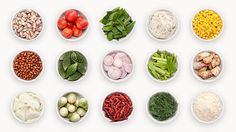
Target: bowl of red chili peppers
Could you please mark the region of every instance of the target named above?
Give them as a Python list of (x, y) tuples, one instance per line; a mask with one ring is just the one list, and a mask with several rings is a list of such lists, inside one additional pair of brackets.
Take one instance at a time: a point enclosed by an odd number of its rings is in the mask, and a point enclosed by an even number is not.
[(63, 39), (72, 41), (76, 41), (84, 37), (86, 34), (87, 33), (89, 24), (88, 21), (87, 17), (80, 11), (76, 9), (69, 9), (65, 11), (59, 16), (59, 17), (57, 21), (57, 28), (60, 35)]
[(128, 120), (128, 119), (132, 113), (133, 109), (133, 105), (132, 101), (128, 95), (124, 93), (120, 92), (114, 92), (110, 94), (105, 98), (105, 99), (102, 106), (102, 110), (105, 117), (111, 122), (120, 122)]

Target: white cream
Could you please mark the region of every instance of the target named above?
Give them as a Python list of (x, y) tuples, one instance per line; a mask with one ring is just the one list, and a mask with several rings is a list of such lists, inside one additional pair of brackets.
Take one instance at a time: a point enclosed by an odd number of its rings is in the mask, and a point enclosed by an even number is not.
[(40, 117), (42, 113), (43, 107), (42, 103), (40, 99), (35, 93), (29, 92), (24, 92), (15, 97), (12, 108), (13, 108), (13, 111), (16, 118), (21, 121), (25, 123), (31, 123), (40, 118)]

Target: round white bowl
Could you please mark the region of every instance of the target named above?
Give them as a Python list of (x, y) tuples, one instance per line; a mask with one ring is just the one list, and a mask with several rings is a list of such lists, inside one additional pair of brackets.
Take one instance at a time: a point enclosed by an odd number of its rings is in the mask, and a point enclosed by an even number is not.
[[(36, 94), (33, 92), (25, 91), (27, 92), (22, 92), (16, 95), (12, 101), (11, 106), (11, 112), (14, 118), (21, 123), (26, 124), (30, 124), (35, 123), (40, 120), (43, 115), (44, 111), (44, 102), (41, 97), (43, 96)], [(24, 93), (33, 93), (34, 94), (39, 98), (42, 105), (42, 110), (38, 118), (36, 118), (27, 122), (24, 121), (18, 118), (15, 114), (13, 109), (14, 105), (15, 98), (20, 95)]]
[[(11, 30), (14, 36), (20, 40), (22, 40), (26, 42), (30, 42), (35, 40), (39, 38), (44, 30), (44, 21), (42, 16), (41, 13), (40, 13), (34, 9), (28, 8), (23, 9), (20, 10), (12, 17), (11, 22)], [(35, 11), (38, 15), (39, 13), (40, 18), (41, 16), (42, 24), (42, 28), (39, 34), (37, 34), (39, 35), (34, 38), (29, 40), (25, 39), (22, 38), (16, 35), (15, 31), (14, 31), (12, 26), (13, 24), (13, 19), (15, 18), (16, 14), (22, 11), (29, 9)]]
[[(179, 106), (180, 108), (178, 101), (175, 96), (174, 97), (171, 93), (163, 91), (162, 92), (168, 93), (172, 95), (172, 98), (173, 96), (178, 105), (177, 108), (176, 112), (174, 116), (164, 121), (160, 121), (156, 119), (153, 117), (152, 116), (149, 111), (148, 106), (149, 108), (149, 101), (150, 99), (154, 94), (150, 97), (147, 102), (146, 107), (146, 112), (148, 116), (154, 123), (163, 124), (168, 124), (172, 122), (176, 119), (179, 114)], [(161, 92), (159, 92), (155, 93), (156, 94)]]
[[(87, 34), (89, 30), (90, 24), (90, 22), (86, 16), (82, 11), (72, 8), (70, 9), (76, 10), (79, 14), (80, 15), (84, 17), (88, 22), (89, 23), (88, 28), (82, 31), (82, 35), (80, 37), (76, 37), (72, 36), (72, 37), (68, 39), (66, 38), (62, 35), (62, 31), (57, 27), (57, 22), (56, 23), (56, 27), (57, 31), (61, 38), (67, 41), (73, 42), (78, 41), (84, 38)], [(71, 10), (69, 9), (66, 10), (61, 14), (58, 16), (57, 21), (61, 18), (64, 16), (65, 16), (65, 12), (68, 10)]]
[[(82, 81), (85, 77), (88, 71), (88, 64), (89, 66), (86, 56), (84, 54), (78, 51), (74, 50), (69, 50), (64, 52), (62, 52), (64, 53), (60, 55), (57, 60), (56, 65), (56, 69), (57, 73), (61, 80), (65, 81), (66, 82), (77, 82)], [(58, 68), (58, 63), (60, 58), (63, 54), (67, 52), (72, 52), (70, 51), (74, 51), (78, 52), (84, 56), (87, 62), (87, 68), (85, 74), (78, 79), (79, 80), (71, 81), (66, 80), (68, 79), (63, 79), (59, 73)]]
[(107, 97), (108, 96), (114, 93), (118, 93), (117, 92), (118, 91), (114, 92), (113, 92), (109, 94), (103, 99), (100, 110), (101, 110), (101, 113), (104, 119), (109, 122), (116, 125), (122, 124), (126, 122), (130, 121), (131, 118), (133, 118), (134, 106), (134, 102), (133, 104), (132, 98), (130, 98), (131, 97), (127, 94), (123, 92), (118, 92), (119, 93), (123, 93), (126, 94), (130, 99), (132, 103), (133, 108), (131, 114), (129, 115), (127, 120), (118, 121), (114, 122), (112, 120), (105, 116), (105, 112), (103, 110), (103, 104), (105, 100)]
[[(155, 40), (163, 42), (171, 40), (178, 34), (180, 26), (178, 17), (177, 16), (177, 15), (168, 9), (169, 10), (165, 9), (157, 9), (159, 10), (155, 10), (148, 18), (146, 22), (146, 30), (149, 36)], [(171, 36), (168, 37), (170, 38), (164, 39), (158, 38), (153, 35), (150, 31), (148, 27), (151, 16), (156, 12), (158, 12), (159, 11), (167, 11), (173, 14), (177, 20), (177, 27), (175, 33)]]
[(222, 21), (222, 28), (219, 34), (214, 38), (208, 40), (201, 38), (194, 32), (193, 27), (193, 23), (192, 23), (195, 17), (200, 11), (207, 10), (208, 8), (204, 9), (203, 9), (196, 11), (196, 12), (192, 18), (191, 21), (191, 30), (194, 36), (198, 39), (205, 42), (208, 42), (216, 40), (223, 34), (224, 28), (224, 19), (223, 19), (221, 14), (219, 14), (217, 10), (216, 12), (214, 8), (214, 10), (212, 9), (208, 9), (211, 10), (218, 14), (220, 17)]
[[(222, 74), (224, 69), (223, 64), (222, 56), (219, 54), (213, 51), (209, 50), (204, 50), (200, 52), (199, 52), (196, 54), (195, 55), (192, 60), (191, 66), (191, 70), (196, 79), (200, 80), (198, 81), (207, 82), (213, 82), (220, 78)], [(221, 68), (220, 74), (216, 77), (213, 77), (205, 80), (203, 79), (199, 76), (198, 76), (196, 72), (193, 68), (193, 64), (195, 61), (197, 55), (203, 52), (212, 52), (218, 55), (219, 55), (221, 62), (220, 68)]]
[[(85, 98), (83, 95), (77, 92), (72, 91), (70, 92), (64, 93), (63, 95), (58, 98), (56, 105), (56, 112), (59, 118), (65, 122), (65, 123), (72, 124), (76, 124), (83, 121), (85, 119), (89, 112), (89, 103), (88, 105), (88, 109), (85, 115), (79, 119), (80, 120), (76, 122), (72, 122), (67, 119), (68, 118), (64, 118), (59, 114), (58, 103), (59, 99), (62, 97), (64, 97), (69, 94), (72, 93), (76, 94), (77, 96), (81, 98)], [(86, 100), (88, 101), (87, 98)]]
[[(36, 81), (40, 79), (44, 71), (44, 63), (42, 62), (44, 62), (42, 58), (39, 56), (41, 55), (39, 55), (35, 52), (31, 50), (26, 50), (22, 51), (18, 53), (17, 54), (12, 61), (11, 65), (11, 69), (12, 73), (15, 77), (16, 78), (20, 81), (23, 82), (27, 83), (31, 83)], [(19, 53), (24, 52), (29, 52), (27, 51), (32, 52), (36, 54), (40, 57), (42, 64), (42, 70), (36, 78), (31, 80), (25, 80), (17, 76), (15, 72), (13, 67), (14, 65), (15, 58)]]
[(199, 94), (204, 93), (204, 92), (199, 93), (192, 99), (191, 104), (191, 111), (192, 115), (194, 118), (196, 120), (201, 123), (206, 124), (211, 124), (215, 123), (222, 118), (224, 111), (224, 103), (222, 99), (219, 95), (219, 94), (214, 93), (216, 92), (208, 91), (204, 91), (206, 92), (210, 92), (218, 96), (221, 100), (222, 106), (222, 110), (219, 116), (217, 116), (219, 117), (214, 120), (207, 122), (209, 121), (204, 121), (198, 118), (194, 112), (193, 107), (193, 105), (194, 101)]
[[(150, 77), (151, 79), (157, 82), (162, 83), (167, 83), (171, 81), (175, 78), (176, 78), (176, 77), (179, 72), (180, 65), (178, 56), (175, 54), (177, 57), (177, 71), (173, 74), (174, 75), (166, 80), (161, 80), (157, 79), (150, 74), (152, 73), (150, 73), (148, 68), (148, 64), (152, 56), (152, 55), (156, 52), (152, 53), (150, 57), (148, 59), (146, 63), (146, 72)], [(175, 53), (171, 52), (169, 52), (173, 54)], [(165, 50), (160, 50), (163, 51)]]
[[(120, 50), (113, 50), (115, 51), (108, 52), (103, 58), (101, 65), (101, 69), (104, 76), (106, 78), (112, 82), (118, 83), (121, 82), (128, 80), (133, 74), (134, 70), (134, 62), (131, 56), (127, 52)], [(116, 52), (121, 52), (127, 55), (130, 59), (133, 66), (132, 72), (128, 74), (127, 74), (125, 78), (116, 80), (112, 79), (109, 77), (108, 76), (106, 70), (105, 72), (103, 65), (104, 67), (104, 62), (103, 64), (104, 58), (108, 55), (109, 55), (113, 53), (118, 53)]]

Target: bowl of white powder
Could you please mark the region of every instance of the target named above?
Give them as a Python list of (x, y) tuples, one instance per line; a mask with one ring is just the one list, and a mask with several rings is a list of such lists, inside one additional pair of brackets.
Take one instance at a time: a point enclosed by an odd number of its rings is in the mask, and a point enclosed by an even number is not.
[(15, 119), (22, 123), (28, 124), (33, 123), (39, 120), (43, 113), (43, 104), (40, 96), (32, 92), (24, 92), (19, 94), (14, 98), (14, 99), (12, 103), (11, 110), (12, 108), (13, 117), (14, 115)]
[(179, 27), (179, 23), (177, 18), (175, 14), (168, 10), (164, 9), (159, 9), (161, 10), (157, 10), (149, 16), (147, 23), (147, 30), (149, 35), (153, 38), (160, 41), (167, 41), (173, 38), (176, 34)]
[(202, 92), (195, 97), (192, 102), (191, 108), (192, 114), (195, 118), (197, 120), (202, 123), (209, 124), (215, 123), (216, 121), (220, 119), (223, 113), (223, 102), (220, 97), (220, 96), (215, 93), (210, 91), (205, 91), (207, 92)]

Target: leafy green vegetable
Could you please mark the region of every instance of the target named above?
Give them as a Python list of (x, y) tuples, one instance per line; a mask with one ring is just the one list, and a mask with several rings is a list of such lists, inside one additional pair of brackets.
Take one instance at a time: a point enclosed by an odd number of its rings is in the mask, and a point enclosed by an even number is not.
[(160, 92), (155, 94), (149, 99), (148, 106), (148, 110), (151, 116), (155, 119), (159, 121), (165, 121), (175, 116), (178, 108), (178, 104), (175, 99), (171, 94), (164, 92)]
[(125, 9), (118, 7), (111, 11), (107, 11), (107, 14), (99, 21), (103, 24), (103, 28), (102, 29), (106, 36), (109, 41), (116, 40), (120, 40), (122, 38), (126, 37), (132, 30), (135, 25), (135, 21), (132, 20), (132, 19), (126, 11)]
[(75, 81), (79, 79), (83, 76), (85, 75), (87, 68), (87, 61), (85, 57), (79, 52), (75, 51), (69, 51), (61, 55), (61, 56), (58, 62), (58, 71), (60, 75), (63, 79), (65, 79), (69, 81)]
[(160, 80), (167, 80), (172, 77), (176, 73), (177, 69), (177, 64), (178, 66), (177, 60), (177, 56), (167, 51), (161, 51), (159, 50), (153, 54), (150, 59), (148, 63), (148, 68), (149, 72), (155, 79)]

